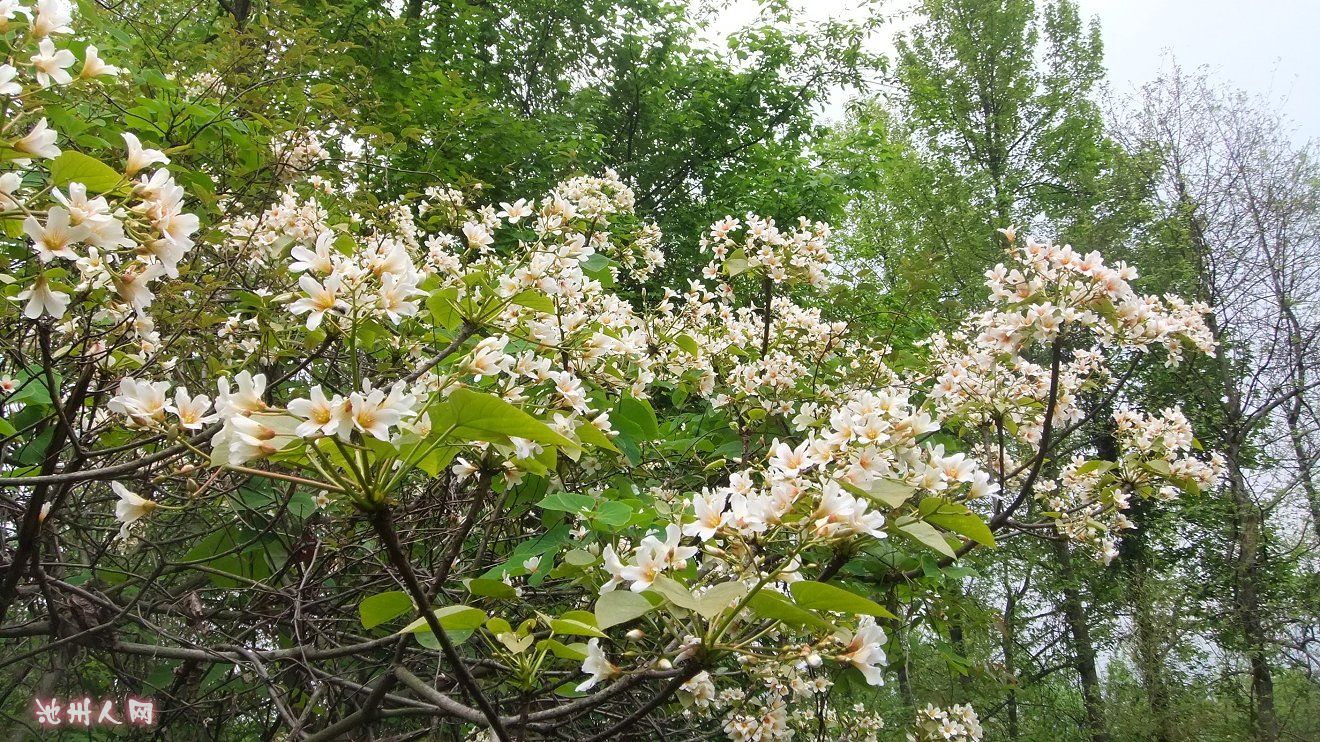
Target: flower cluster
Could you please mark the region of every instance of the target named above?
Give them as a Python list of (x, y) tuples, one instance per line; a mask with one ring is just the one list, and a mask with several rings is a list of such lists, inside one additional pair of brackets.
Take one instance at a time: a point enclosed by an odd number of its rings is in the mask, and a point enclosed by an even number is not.
[[(7, 13), (32, 16), (26, 30), (8, 38), (10, 60), (17, 60), (34, 50), (26, 62), (0, 65), (0, 92), (18, 102), (6, 109), (5, 130), (28, 132), (4, 144), (14, 156), (5, 158), (11, 168), (0, 174), (0, 206), (24, 215), (22, 227), (31, 249), (23, 275), (23, 288), (14, 298), (23, 304), (24, 316), (64, 318), (76, 294), (99, 308), (102, 319), (142, 318), (155, 297), (150, 285), (161, 276), (178, 277), (180, 260), (192, 249), (200, 221), (185, 210), (184, 191), (163, 168), (132, 182), (141, 170), (170, 161), (162, 151), (143, 147), (136, 135), (124, 133), (127, 152), (122, 175), (116, 183), (113, 170), (81, 154), (72, 160), (62, 156), (57, 133), (42, 114), (43, 89), (116, 75), (118, 70), (100, 59), (95, 46), (87, 46), (77, 78), (68, 71), (78, 62), (70, 50), (57, 48), (57, 37), (71, 33), (72, 11), (66, 0), (40, 0), (33, 10), (10, 2)], [(34, 159), (71, 163), (67, 169), (46, 171), (34, 164)], [(76, 270), (81, 280), (73, 287), (64, 282), (71, 269)], [(143, 333), (145, 342), (153, 342), (149, 325)]]
[(732, 276), (748, 270), (758, 271), (777, 284), (800, 278), (813, 286), (824, 285), (833, 257), (825, 245), (831, 232), (825, 223), (800, 219), (797, 230), (783, 230), (772, 220), (748, 213), (743, 220), (727, 217), (713, 225), (702, 241), (702, 247), (714, 256), (702, 273), (705, 278), (714, 279), (723, 274)]
[(992, 300), (999, 308), (986, 313), (978, 321), (976, 343), (996, 352), (1018, 353), (1029, 340), (1052, 340), (1070, 327), (1084, 328), (1096, 334), (1103, 347), (1119, 346), (1136, 352), (1162, 346), (1167, 352), (1166, 365), (1177, 365), (1188, 347), (1205, 354), (1213, 354), (1214, 342), (1204, 319), (1210, 308), (1202, 304), (1190, 304), (1175, 296), (1139, 295), (1130, 283), (1138, 277), (1136, 269), (1121, 262), (1108, 267), (1097, 251), (1083, 256), (1069, 246), (1043, 244), (1028, 238), (1023, 246), (1011, 248), (1012, 268), (1001, 263), (985, 273)]
[[(347, 315), (350, 323), (358, 316), (377, 316), (396, 324), (419, 312), (418, 298), (427, 294), (418, 288), (422, 277), (403, 242), (384, 236), (373, 236), (365, 247), (350, 239), (342, 240), (331, 230), (318, 235), (313, 245), (295, 244), (291, 249), (290, 272), (299, 274), (298, 285), (302, 294), (287, 307), (295, 315), (306, 315), (305, 325), (308, 330), (316, 330), (328, 315)], [(343, 252), (335, 246), (337, 242), (348, 245)]]
[(1056, 527), (1060, 533), (1080, 543), (1094, 545), (1099, 558), (1107, 565), (1118, 555), (1116, 533), (1136, 527), (1125, 515), (1132, 497), (1137, 495), (1165, 500), (1176, 499), (1182, 490), (1202, 491), (1211, 487), (1222, 477), (1225, 462), (1217, 452), (1202, 460), (1195, 453), (1196, 444), (1190, 423), (1179, 409), (1168, 408), (1155, 415), (1124, 407), (1114, 414), (1114, 434), (1121, 458), (1114, 462), (1088, 462), (1078, 455), (1065, 466), (1057, 483), (1047, 482), (1041, 491), (1041, 499), (1050, 510), (1059, 514)]
[[(874, 742), (884, 726), (883, 718), (859, 702), (849, 709), (821, 702), (828, 697), (834, 683), (829, 674), (821, 671), (821, 658), (814, 648), (807, 647), (794, 662), (761, 661), (749, 656), (741, 661), (739, 674), (749, 676), (750, 684), (740, 676), (735, 684), (727, 682), (728, 678), (701, 671), (681, 686), (679, 696), (685, 716), (716, 720), (723, 732), (732, 740), (762, 741), (787, 740), (799, 735), (816, 735), (822, 727), (829, 730), (831, 739), (853, 738)], [(814, 708), (814, 713), (793, 706), (800, 703), (807, 708)], [(725, 687), (717, 688), (716, 679), (725, 679)]]
[[(1003, 476), (1019, 484), (1029, 471), (1047, 430), (1056, 435), (1080, 425), (1089, 415), (1084, 400), (1096, 390), (1116, 382), (1115, 362), (1127, 362), (1162, 347), (1168, 365), (1180, 364), (1188, 349), (1201, 353), (1213, 353), (1213, 341), (1203, 319), (1208, 308), (1171, 297), (1140, 296), (1132, 287), (1136, 270), (1120, 263), (1110, 268), (1095, 252), (1084, 256), (1066, 246), (1047, 245), (1028, 239), (1024, 246), (1011, 248), (1012, 266), (999, 265), (985, 274), (995, 306), (952, 333), (937, 333), (927, 343), (933, 363), (929, 400), (939, 418), (957, 419), (1005, 449), (979, 451), (983, 459), (1004, 466)], [(1094, 546), (1106, 562), (1116, 553), (1113, 531), (1127, 526), (1120, 513), (1139, 488), (1112, 486), (1121, 472), (1110, 472), (1107, 466), (1089, 465), (1079, 456), (1057, 481), (1037, 482), (1034, 495), (1059, 517), (1058, 528), (1070, 537)], [(1214, 468), (1184, 453), (1190, 449), (1154, 449), (1138, 446), (1125, 472), (1139, 459), (1148, 472), (1153, 459), (1165, 459), (1163, 474), (1170, 481), (1212, 481)], [(1169, 476), (1171, 454), (1188, 476)], [(1142, 483), (1127, 477), (1128, 485)], [(1015, 245), (1015, 234), (1005, 231)]]
[(329, 153), (323, 145), (320, 138), (316, 132), (304, 129), (289, 131), (275, 138), (271, 145), (277, 165), (276, 179), (286, 183), (300, 179), (324, 160), (329, 157)]
[(914, 730), (907, 735), (908, 742), (977, 742), (983, 738), (983, 730), (975, 710), (969, 705), (955, 705), (947, 709), (928, 704), (925, 708), (918, 711)]

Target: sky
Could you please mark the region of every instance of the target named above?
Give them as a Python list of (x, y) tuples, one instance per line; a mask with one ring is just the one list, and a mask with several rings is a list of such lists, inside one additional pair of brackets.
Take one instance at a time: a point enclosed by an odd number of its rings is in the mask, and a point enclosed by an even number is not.
[[(1158, 75), (1167, 54), (1172, 54), (1186, 70), (1205, 65), (1214, 76), (1248, 92), (1261, 95), (1276, 103), (1295, 125), (1296, 140), (1320, 139), (1320, 42), (1320, 0), (1076, 0), (1085, 18), (1099, 17), (1111, 92), (1122, 97)], [(857, 18), (860, 0), (795, 0), (809, 18)], [(760, 3), (755, 0), (735, 0), (719, 14), (720, 28), (736, 28), (756, 17)], [(838, 119), (846, 95), (835, 95), (823, 113), (827, 118)], [(892, 34), (875, 39), (876, 51), (892, 50)], [(881, 4), (887, 9), (904, 7), (903, 1)]]

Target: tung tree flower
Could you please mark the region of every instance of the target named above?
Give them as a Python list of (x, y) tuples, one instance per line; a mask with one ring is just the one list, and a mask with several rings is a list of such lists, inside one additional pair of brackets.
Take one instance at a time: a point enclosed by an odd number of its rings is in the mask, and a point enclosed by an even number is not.
[(46, 118), (42, 117), (37, 123), (25, 136), (14, 142), (12, 146), (18, 151), (46, 159), (52, 159), (61, 155), (61, 149), (56, 145), (57, 135), (55, 131), (49, 128)]
[(71, 51), (64, 49), (56, 50), (53, 40), (43, 39), (38, 46), (38, 53), (32, 56), (30, 61), (34, 65), (36, 81), (43, 87), (47, 87), (53, 83), (63, 85), (71, 82), (72, 78), (67, 69), (75, 63), (76, 59)]
[(582, 672), (589, 674), (590, 678), (576, 686), (576, 691), (581, 692), (587, 691), (603, 680), (609, 679), (619, 674), (619, 668), (609, 661), (608, 657), (600, 645), (599, 638), (592, 638), (587, 645), (586, 657), (582, 664)]
[(295, 430), (295, 434), (304, 438), (312, 437), (316, 435), (334, 435), (343, 440), (347, 440), (353, 424), (350, 414), (350, 403), (341, 396), (327, 398), (321, 386), (316, 384), (310, 391), (310, 399), (294, 399), (287, 405), (290, 413), (304, 420)]
[(143, 169), (153, 164), (169, 164), (169, 159), (161, 150), (144, 148), (136, 135), (124, 131), (121, 136), (124, 140), (127, 148), (127, 155), (125, 167), (125, 175), (130, 178)]
[(19, 302), (26, 301), (24, 316), (30, 319), (36, 319), (46, 313), (57, 320), (63, 317), (70, 302), (70, 296), (63, 292), (53, 289), (50, 282), (45, 275), (41, 275), (36, 278), (33, 284), (18, 294), (16, 298)]
[(841, 653), (835, 656), (837, 660), (851, 664), (862, 673), (870, 685), (883, 685), (884, 681), (881, 666), (887, 663), (887, 658), (883, 648), (888, 639), (883, 629), (877, 625), (872, 617), (865, 616)]
[(52, 35), (72, 33), (72, 8), (67, 0), (37, 0), (35, 13), (31, 26), (32, 35), (40, 38)]
[(123, 485), (116, 481), (112, 481), (110, 485), (115, 494), (120, 498), (115, 507), (115, 518), (122, 524), (119, 535), (121, 539), (128, 537), (130, 527), (139, 520), (153, 511), (159, 505), (154, 501), (143, 497), (129, 490)]

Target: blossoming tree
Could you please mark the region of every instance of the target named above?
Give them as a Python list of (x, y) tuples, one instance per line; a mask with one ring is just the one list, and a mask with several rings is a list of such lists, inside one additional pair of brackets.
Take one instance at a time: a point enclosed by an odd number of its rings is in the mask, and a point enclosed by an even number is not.
[[(857, 700), (884, 683), (892, 610), (874, 599), (874, 585), (944, 566), (1017, 530), (1052, 529), (1112, 560), (1132, 497), (1173, 497), (1209, 485), (1219, 473), (1175, 408), (1154, 414), (1126, 405), (1125, 385), (1138, 365), (1214, 351), (1197, 305), (1135, 292), (1132, 268), (1005, 233), (1006, 262), (989, 272), (990, 308), (928, 341), (918, 368), (891, 368), (886, 349), (811, 304), (834, 274), (827, 225), (727, 217), (699, 239), (711, 262), (684, 287), (657, 290), (647, 281), (663, 263), (658, 229), (634, 212), (633, 191), (614, 174), (568, 178), (548, 194), (483, 206), (479, 192), (439, 185), (392, 204), (352, 199), (351, 170), (310, 175), (325, 155), (313, 133), (295, 130), (276, 142), (278, 195), (203, 226), (168, 169), (169, 156), (127, 132), (116, 159), (65, 148), (48, 112), (86, 129), (97, 120), (79, 106), (118, 71), (74, 35), (64, 0), (41, 0), (34, 8), (0, 5), (10, 64), (3, 65), (4, 331), (0, 504), (5, 514), (0, 635), (17, 643), (4, 662), (50, 661), (29, 691), (157, 695), (164, 724), (197, 715), (312, 740), (354, 737), (369, 727), (433, 723), (499, 740), (575, 735), (598, 741), (647, 729), (771, 741), (807, 731), (874, 738), (885, 722), (926, 740), (981, 737), (972, 708), (927, 709), (915, 720), (883, 720)], [(1096, 451), (1074, 435), (1096, 410), (1085, 399), (1117, 401), (1116, 451)], [(77, 652), (106, 671), (84, 682), (70, 675)], [(243, 691), (237, 713), (207, 699)], [(1023, 521), (1029, 501), (1045, 520)]]

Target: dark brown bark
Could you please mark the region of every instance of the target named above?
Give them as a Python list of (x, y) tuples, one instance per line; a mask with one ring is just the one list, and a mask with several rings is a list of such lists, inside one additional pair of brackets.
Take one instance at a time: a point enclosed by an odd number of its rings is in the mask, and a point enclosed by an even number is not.
[(1096, 654), (1090, 634), (1087, 614), (1080, 592), (1070, 550), (1066, 542), (1054, 540), (1053, 547), (1063, 583), (1063, 612), (1073, 648), (1074, 667), (1081, 682), (1088, 735), (1092, 742), (1108, 742), (1111, 738), (1107, 730), (1103, 706), (1104, 702), (1096, 665)]

